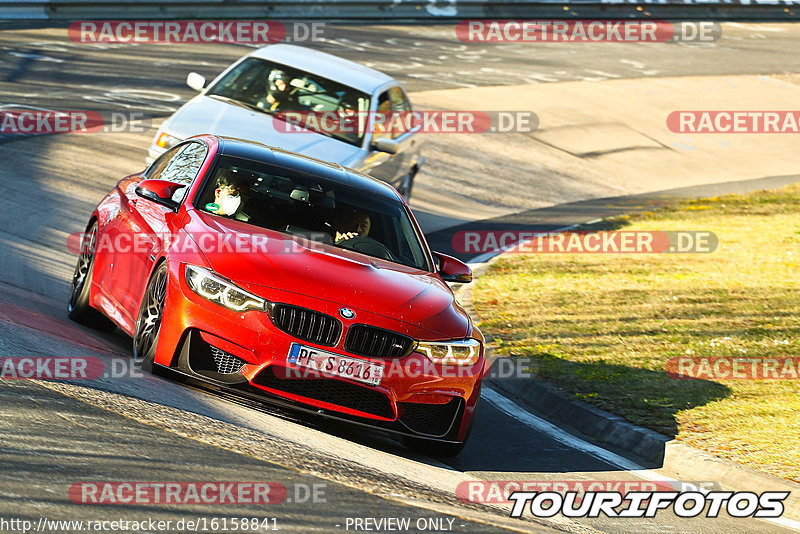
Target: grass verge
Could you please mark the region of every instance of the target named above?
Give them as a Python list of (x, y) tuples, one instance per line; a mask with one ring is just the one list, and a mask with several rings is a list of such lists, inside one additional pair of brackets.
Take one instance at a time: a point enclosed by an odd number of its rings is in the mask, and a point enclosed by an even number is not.
[(708, 254), (517, 254), (502, 256), (476, 284), (473, 303), (483, 331), (491, 337), (493, 349), (502, 354), (536, 359), (538, 375), (573, 396), (706, 451), (791, 480), (800, 482), (800, 380), (676, 380), (665, 374), (666, 361), (678, 357), (800, 357), (800, 184), (777, 191), (709, 198), (685, 202), (656, 211), (602, 221), (602, 229), (678, 231), (707, 229), (716, 233), (720, 246)]

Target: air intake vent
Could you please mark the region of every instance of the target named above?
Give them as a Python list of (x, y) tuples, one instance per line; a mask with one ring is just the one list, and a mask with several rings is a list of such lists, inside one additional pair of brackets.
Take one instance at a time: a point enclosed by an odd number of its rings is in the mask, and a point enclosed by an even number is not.
[(219, 373), (224, 374), (232, 374), (237, 373), (242, 369), (246, 362), (232, 354), (226, 352), (214, 346), (210, 346), (211, 355)]
[(272, 321), (277, 328), (299, 339), (327, 346), (335, 346), (341, 334), (342, 324), (338, 319), (322, 313), (299, 307), (283, 304), (274, 304), (271, 310)]
[(450, 431), (457, 416), (462, 410), (463, 401), (459, 398), (454, 398), (445, 404), (400, 403), (400, 421), (407, 427), (414, 432), (430, 436), (441, 437), (445, 435)]
[(408, 336), (374, 327), (363, 325), (354, 325), (349, 328), (345, 344), (345, 349), (354, 354), (370, 357), (381, 358), (401, 358), (407, 356), (413, 350), (414, 340)]
[(395, 415), (390, 399), (383, 393), (372, 389), (336, 379), (299, 377), (290, 379), (297, 370), (273, 365), (265, 369), (255, 377), (254, 383), (269, 388), (336, 405), (345, 407), (388, 419), (393, 419)]

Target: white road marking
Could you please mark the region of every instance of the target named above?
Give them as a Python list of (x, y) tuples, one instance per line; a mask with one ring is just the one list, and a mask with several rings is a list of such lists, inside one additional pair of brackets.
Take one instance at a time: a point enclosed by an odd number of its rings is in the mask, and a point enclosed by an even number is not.
[(412, 78), (423, 79), (440, 83), (446, 83), (457, 86), (471, 88), (477, 87), (476, 84), (460, 82), (453, 79), (452, 73), (441, 73), (437, 74), (427, 73), (408, 73), (407, 76)]
[(639, 61), (627, 59), (620, 59), (620, 62), (631, 66), (634, 68), (638, 69), (642, 69), (647, 68), (645, 64)]
[(743, 24), (739, 23), (732, 22), (725, 24), (733, 27), (745, 29), (749, 31), (774, 32), (785, 32), (784, 28), (772, 26), (764, 25)]
[(146, 109), (150, 111), (169, 112), (173, 112), (178, 108), (181, 99), (179, 95), (172, 93), (160, 91), (129, 88), (131, 89), (113, 89), (105, 91), (98, 95), (94, 94), (87, 95), (83, 95), (83, 99), (99, 103), (114, 105), (128, 109)]
[(616, 74), (603, 71), (599, 70), (590, 69), (586, 69), (587, 72), (601, 76), (609, 78), (620, 78), (621, 76)]
[(15, 57), (25, 59), (30, 59), (40, 61), (58, 63), (63, 63), (64, 60), (44, 55), (33, 53), (29, 53), (12, 51), (7, 53)]
[[(646, 480), (673, 483), (681, 483), (677, 480), (657, 473), (645, 468), (630, 460), (596, 445), (592, 444), (529, 412), (499, 393), (488, 387), (484, 387), (481, 396), (491, 403), (503, 412), (539, 432), (546, 434), (555, 440), (573, 449), (578, 450), (631, 473)], [(800, 532), (800, 521), (784, 518), (759, 518)]]
[[(483, 386), (482, 396), (506, 414), (538, 431), (546, 434), (557, 441), (571, 448), (581, 451), (612, 465), (623, 468), (627, 471), (640, 471), (645, 469), (634, 462), (596, 445), (592, 444), (525, 410), (509, 399), (489, 387)], [(672, 481), (672, 479), (654, 474), (657, 478), (651, 479), (661, 481)]]

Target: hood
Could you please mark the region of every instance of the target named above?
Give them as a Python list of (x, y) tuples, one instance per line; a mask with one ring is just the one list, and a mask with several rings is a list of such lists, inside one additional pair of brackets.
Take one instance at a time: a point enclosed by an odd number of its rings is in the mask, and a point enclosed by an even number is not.
[(273, 116), (263, 113), (247, 109), (202, 95), (198, 95), (185, 104), (168, 119), (162, 127), (164, 131), (181, 139), (185, 139), (200, 134), (211, 134), (250, 140), (320, 159), (341, 164), (351, 163), (360, 151), (360, 148), (330, 137), (313, 132), (287, 133), (276, 130)]
[[(457, 304), (449, 287), (437, 274), (362, 255), (355, 252), (317, 243), (303, 247), (303, 240), (240, 222), (190, 210), (188, 223), (184, 228), (193, 238), (210, 232), (230, 245), (227, 249), (219, 250), (215, 247), (204, 247), (203, 252), (210, 268), (247, 289), (268, 299), (296, 304), (300, 301), (285, 300), (293, 294), (352, 308), (362, 320), (366, 315), (376, 315), (408, 325), (401, 330), (414, 338), (424, 334), (429, 339), (455, 339), (465, 337), (470, 329), (469, 315)], [(287, 293), (280, 297), (271, 289)], [(257, 248), (251, 247), (254, 242), (261, 244)], [(388, 328), (385, 324), (370, 323)]]

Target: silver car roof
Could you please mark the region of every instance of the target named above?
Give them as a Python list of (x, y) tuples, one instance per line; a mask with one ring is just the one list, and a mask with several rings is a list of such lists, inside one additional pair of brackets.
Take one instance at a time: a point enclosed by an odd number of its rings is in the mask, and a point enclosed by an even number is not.
[(249, 56), (269, 60), (330, 79), (372, 95), (378, 88), (394, 80), (390, 76), (352, 61), (320, 51), (294, 45), (284, 44), (276, 44), (263, 47), (253, 52)]

